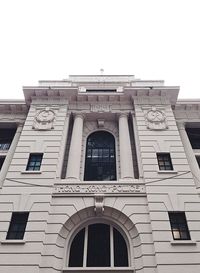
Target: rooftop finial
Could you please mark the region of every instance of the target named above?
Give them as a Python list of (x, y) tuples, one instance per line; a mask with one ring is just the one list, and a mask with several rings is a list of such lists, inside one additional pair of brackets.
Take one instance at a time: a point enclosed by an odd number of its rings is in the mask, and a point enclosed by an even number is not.
[(100, 70), (101, 75), (105, 74), (104, 73), (104, 69), (102, 67)]

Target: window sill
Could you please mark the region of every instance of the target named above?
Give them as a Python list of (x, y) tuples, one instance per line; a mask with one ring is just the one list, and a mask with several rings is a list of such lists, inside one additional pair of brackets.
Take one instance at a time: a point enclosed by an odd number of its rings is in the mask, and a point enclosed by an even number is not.
[(3, 240), (2, 239), (1, 244), (25, 244), (25, 240), (20, 240), (22, 239), (19, 240), (15, 239), (17, 240), (12, 239), (14, 240), (10, 239), (12, 240), (8, 239), (7, 240)]
[(160, 170), (156, 172), (159, 174), (177, 174), (178, 172), (174, 170)]
[(117, 268), (111, 267), (113, 268), (107, 267), (86, 267), (88, 268), (82, 267), (76, 267), (72, 268), (73, 267), (69, 268), (65, 268), (63, 269), (63, 273), (68, 273), (81, 272), (85, 273), (84, 272), (96, 273), (94, 272), (103, 273), (106, 271), (116, 273), (114, 272), (127, 273), (129, 272), (133, 273), (136, 271), (132, 268), (128, 267), (115, 267)]
[(191, 240), (175, 240), (170, 242), (172, 246), (173, 245), (196, 245), (196, 242)]
[(41, 174), (43, 172), (39, 171), (22, 171), (21, 174)]

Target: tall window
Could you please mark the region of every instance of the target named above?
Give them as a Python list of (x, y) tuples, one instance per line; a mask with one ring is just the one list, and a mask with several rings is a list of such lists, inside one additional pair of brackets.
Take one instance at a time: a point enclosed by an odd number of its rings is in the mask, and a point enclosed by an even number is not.
[(8, 129), (4, 128), (0, 128), (0, 150), (7, 150), (9, 149), (15, 134), (16, 130), (16, 128), (12, 128)]
[(28, 212), (13, 212), (9, 228), (6, 239), (16, 239), (18, 240), (23, 239), (29, 214)]
[(70, 249), (68, 266), (71, 267), (128, 267), (128, 255), (126, 242), (121, 234), (118, 230), (111, 226), (106, 224), (96, 223), (98, 224), (92, 224), (84, 228), (76, 234), (72, 242)]
[(185, 213), (183, 212), (169, 212), (169, 216), (170, 222), (173, 238), (175, 240), (190, 240), (190, 236), (187, 224), (187, 219), (186, 221)]
[(169, 153), (157, 153), (157, 158), (158, 162), (159, 170), (173, 170), (173, 168), (170, 155)]
[(34, 154), (30, 154), (28, 162), (26, 169), (26, 170), (31, 171), (39, 171), (40, 169), (43, 156), (43, 154), (42, 153), (36, 154), (32, 153)]
[(200, 149), (200, 128), (186, 128), (186, 131), (192, 147), (194, 149)]
[(105, 131), (98, 131), (93, 133), (88, 137), (87, 141), (86, 154), (85, 167), (85, 171), (84, 180), (87, 181), (95, 181), (112, 180), (116, 180), (116, 169), (115, 146), (115, 140), (112, 134), (109, 133)]

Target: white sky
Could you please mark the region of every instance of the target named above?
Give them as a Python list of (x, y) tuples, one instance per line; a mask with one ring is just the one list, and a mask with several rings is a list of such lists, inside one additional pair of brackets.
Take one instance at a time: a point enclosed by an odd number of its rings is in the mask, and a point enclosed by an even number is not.
[(69, 74), (99, 74), (100, 69), (104, 68), (104, 74), (133, 74), (138, 78), (145, 80), (165, 80), (166, 85), (177, 85), (181, 87), (179, 98), (200, 98), (199, 76), (200, 70), (200, 0), (195, 0), (0, 0), (0, 99), (12, 98), (23, 99), (22, 85), (37, 85), (38, 80), (60, 80), (67, 78)]

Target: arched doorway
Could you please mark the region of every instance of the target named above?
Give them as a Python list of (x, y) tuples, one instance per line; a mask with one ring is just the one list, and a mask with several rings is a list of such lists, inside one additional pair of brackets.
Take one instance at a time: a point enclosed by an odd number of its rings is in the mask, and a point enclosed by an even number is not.
[(113, 135), (108, 132), (104, 131), (98, 131), (89, 135), (87, 139), (86, 152), (85, 165), (85, 169), (84, 180), (87, 181), (105, 181), (116, 180), (116, 165), (115, 144), (115, 140)]

